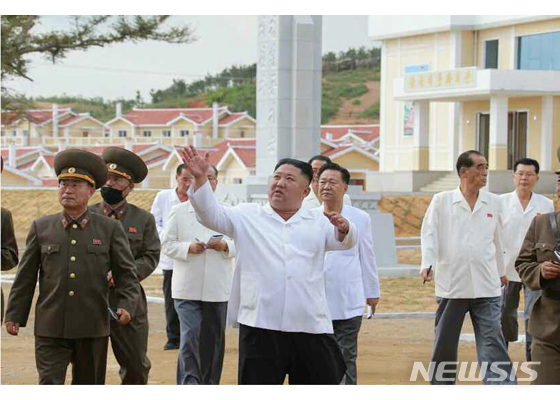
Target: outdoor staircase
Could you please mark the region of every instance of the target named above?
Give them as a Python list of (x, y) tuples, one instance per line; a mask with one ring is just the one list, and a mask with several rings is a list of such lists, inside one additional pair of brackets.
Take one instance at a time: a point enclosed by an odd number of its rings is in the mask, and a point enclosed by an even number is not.
[(453, 190), (459, 186), (460, 180), (456, 172), (455, 171), (449, 173), (442, 177), (419, 189), (421, 192), (436, 193), (449, 190)]

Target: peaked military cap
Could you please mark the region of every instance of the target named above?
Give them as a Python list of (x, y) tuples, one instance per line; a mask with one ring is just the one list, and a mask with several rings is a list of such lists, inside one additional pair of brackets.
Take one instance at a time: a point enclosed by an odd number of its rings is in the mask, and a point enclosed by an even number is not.
[(97, 189), (103, 186), (107, 179), (107, 169), (102, 159), (95, 154), (87, 151), (76, 149), (69, 149), (57, 153), (54, 160), (54, 167), (58, 180), (65, 179), (80, 179), (89, 183)]
[(108, 173), (113, 173), (123, 177), (134, 183), (139, 183), (144, 180), (148, 173), (148, 168), (142, 159), (134, 153), (120, 147), (107, 147), (103, 152), (103, 159), (107, 165)]

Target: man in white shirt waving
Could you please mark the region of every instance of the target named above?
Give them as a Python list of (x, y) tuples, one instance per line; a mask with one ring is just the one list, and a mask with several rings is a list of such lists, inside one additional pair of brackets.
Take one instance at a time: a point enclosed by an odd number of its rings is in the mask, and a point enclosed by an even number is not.
[[(180, 322), (181, 337), (177, 371), (177, 384), (219, 384), (224, 359), (227, 306), (230, 295), (234, 265), (235, 247), (233, 241), (228, 238), (214, 237), (216, 233), (198, 223), (192, 204), (188, 201), (173, 207), (169, 216), (161, 250), (174, 261), (172, 284), (172, 295)], [(218, 171), (212, 164), (206, 173), (213, 192), (218, 184), (217, 178)]]
[[(177, 187), (160, 191), (156, 196), (150, 212), (154, 215), (160, 240), (163, 241), (163, 236), (172, 206), (188, 201), (187, 191), (192, 181), (192, 176), (184, 164), (181, 164), (177, 167), (176, 174)], [(173, 272), (173, 260), (162, 252), (159, 262), (159, 266), (163, 272), (163, 281), (162, 288), (164, 295), (164, 304), (166, 320), (166, 331), (168, 340), (164, 346), (164, 350), (172, 350), (179, 349), (180, 335), (180, 326), (178, 316), (174, 307), (174, 303), (172, 297), (171, 285)]]
[(350, 177), (348, 170), (336, 164), (326, 163), (320, 170), (318, 174), (319, 182), (319, 193), (323, 201), (321, 211), (338, 213), (354, 223), (359, 233), (359, 244), (349, 250), (341, 251), (327, 252), (325, 257), (327, 298), (333, 324), (334, 333), (342, 352), (347, 367), (344, 384), (357, 384), (357, 372), (356, 367), (358, 334), (361, 326), (364, 309), (366, 304), (375, 309), (380, 297), (378, 274), (373, 244), (371, 217), (366, 212), (343, 203), (343, 197), (347, 190)]
[(518, 341), (518, 310), (521, 290), (523, 287), (525, 298), (524, 316), (526, 339), (526, 360), (531, 362), (531, 346), (532, 338), (528, 331), (529, 317), (533, 306), (541, 294), (540, 290), (532, 290), (521, 282), (521, 279), (515, 269), (515, 262), (519, 253), (525, 237), (533, 219), (537, 215), (549, 213), (554, 211), (553, 201), (541, 195), (532, 192), (539, 179), (540, 164), (534, 159), (524, 158), (517, 161), (514, 165), (514, 173), (513, 177), (515, 188), (513, 192), (501, 195), (502, 203), (501, 221), (503, 225), (503, 231), (502, 241), (505, 254), (506, 274), (508, 282), (504, 289), (504, 296), (502, 306), (502, 329), (506, 343)]
[(322, 213), (301, 208), (302, 201), (308, 194), (313, 173), (309, 164), (293, 159), (282, 159), (277, 164), (268, 189), (269, 205), (243, 204), (230, 208), (219, 206), (207, 180), (208, 152), (203, 159), (193, 146), (189, 146), (182, 151), (182, 157), (196, 180), (189, 190), (189, 197), (199, 221), (208, 228), (233, 238), (236, 246), (236, 266), (229, 306), (229, 317), (240, 324), (238, 380), (240, 384), (282, 384), (287, 373), (291, 384), (339, 384), (345, 371), (344, 361), (333, 334), (332, 322), (326, 297), (324, 256), (326, 251), (351, 249), (356, 243), (358, 236), (354, 225), (338, 213)]
[(421, 273), (424, 280), (431, 281), (435, 272), (435, 292), (439, 305), (436, 313), (434, 346), (432, 360), (435, 364), (435, 372), (432, 378), (432, 384), (454, 384), (458, 367), (449, 364), (457, 361), (458, 342), (465, 314), (469, 312), (474, 327), (478, 357), (484, 384), (515, 384), (517, 379), (511, 377), (512, 364), (507, 352), (500, 324), (500, 304), (501, 286), (507, 282), (501, 239), (500, 213), (501, 209), (500, 197), (481, 190), (487, 184), (488, 162), (479, 152), (472, 150), (459, 155), (456, 167), (460, 180), (460, 185), (457, 189), (435, 194), (424, 218), (421, 233), (422, 262)]

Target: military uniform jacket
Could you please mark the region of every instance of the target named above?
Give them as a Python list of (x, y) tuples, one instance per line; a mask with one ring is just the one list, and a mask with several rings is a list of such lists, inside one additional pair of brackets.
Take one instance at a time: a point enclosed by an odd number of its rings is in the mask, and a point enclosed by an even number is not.
[[(548, 280), (544, 279), (541, 274), (542, 262), (557, 260), (554, 251), (556, 241), (550, 223), (548, 214), (542, 214), (534, 218), (526, 235), (519, 255), (515, 263), (515, 267), (523, 282), (533, 290), (543, 290), (543, 294), (537, 301), (531, 313), (529, 329), (530, 333), (539, 339), (560, 346), (560, 278)], [(555, 218), (560, 226), (560, 212), (555, 212)]]
[[(1, 271), (9, 270), (15, 267), (18, 262), (18, 251), (16, 239), (15, 239), (13, 222), (11, 213), (8, 209), (1, 208)], [(4, 301), (3, 290), (0, 289), (1, 294), (0, 301), (1, 302), (0, 309), (0, 314), (3, 319)]]
[(1, 208), (1, 271), (9, 270), (15, 267), (18, 262), (18, 250), (14, 232), (14, 227), (11, 213), (8, 209)]
[(134, 317), (132, 309), (133, 301), (138, 295), (138, 281), (135, 271), (134, 261), (129, 247), (127, 238), (120, 223), (104, 216), (92, 213), (88, 210), (82, 220), (86, 224), (82, 229), (82, 224), (71, 223), (65, 231), (63, 222), (64, 216), (60, 213), (40, 218), (33, 222), (26, 243), (26, 249), (22, 258), (9, 298), (6, 319), (24, 327), (27, 323), (37, 279), (39, 280), (39, 296), (37, 301), (35, 317), (35, 336), (71, 339), (105, 337), (110, 335), (109, 310), (109, 286), (107, 280), (107, 272), (112, 269), (118, 300), (118, 307), (126, 309)]
[[(134, 260), (136, 268), (136, 273), (140, 282), (152, 274), (157, 267), (160, 255), (161, 245), (154, 217), (151, 213), (132, 204), (124, 203), (125, 204), (117, 209), (118, 218), (127, 236), (129, 244)], [(140, 294), (136, 300), (133, 309), (134, 313), (137, 318), (147, 315), (147, 305), (145, 293), (141, 285), (139, 284), (139, 290)], [(106, 210), (102, 202), (90, 207), (90, 210), (95, 213), (106, 214)], [(118, 300), (115, 289), (111, 288), (110, 293), (110, 303), (113, 308)]]

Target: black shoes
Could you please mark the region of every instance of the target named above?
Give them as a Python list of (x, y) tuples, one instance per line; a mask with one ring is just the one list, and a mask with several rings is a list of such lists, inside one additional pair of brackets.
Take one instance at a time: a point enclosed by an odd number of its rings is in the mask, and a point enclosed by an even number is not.
[(165, 350), (178, 350), (179, 348), (179, 343), (175, 341), (169, 341), (165, 344), (164, 349)]

